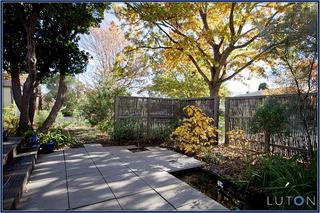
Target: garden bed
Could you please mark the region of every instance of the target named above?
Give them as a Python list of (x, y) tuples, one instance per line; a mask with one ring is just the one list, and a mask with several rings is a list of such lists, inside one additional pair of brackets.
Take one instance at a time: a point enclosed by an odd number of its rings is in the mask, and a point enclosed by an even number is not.
[[(313, 200), (316, 195), (316, 158), (311, 162), (302, 162), (299, 156), (288, 158), (277, 155), (266, 155), (245, 149), (241, 147), (219, 145), (213, 148), (208, 152), (194, 157), (207, 163), (199, 170), (193, 170), (183, 171), (174, 175), (200, 191), (231, 209), (252, 209), (256, 210), (271, 209), (293, 209), (298, 210), (315, 209), (316, 205), (307, 205), (305, 202), (303, 206), (298, 206), (288, 203), (290, 201), (285, 201), (280, 205), (273, 204), (267, 205), (268, 199), (281, 196), (289, 196), (294, 197), (299, 196), (308, 197)], [(183, 153), (182, 151), (175, 149), (175, 151)]]

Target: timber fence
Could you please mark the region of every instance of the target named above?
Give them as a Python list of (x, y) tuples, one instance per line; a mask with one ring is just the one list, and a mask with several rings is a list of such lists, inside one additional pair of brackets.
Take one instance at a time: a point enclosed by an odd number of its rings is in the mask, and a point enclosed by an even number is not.
[(141, 135), (146, 139), (150, 139), (152, 132), (158, 128), (164, 127), (174, 120), (176, 119), (183, 118), (183, 107), (190, 105), (194, 105), (199, 107), (203, 110), (205, 114), (213, 118), (214, 118), (215, 126), (219, 127), (218, 126), (219, 97), (197, 98), (176, 99), (162, 98), (121, 96), (115, 97), (115, 121), (119, 121), (132, 120), (138, 123), (140, 128), (136, 131), (140, 131), (140, 135)]
[[(311, 145), (313, 150), (317, 150), (317, 97), (314, 93), (308, 95), (306, 99), (302, 102), (297, 94), (291, 94), (275, 95), (271, 96), (279, 102), (287, 107), (288, 113), (288, 119), (289, 121), (285, 132), (271, 135), (270, 142), (270, 147), (267, 148), (273, 153), (279, 153), (286, 156), (290, 156), (294, 154), (307, 154), (310, 149), (308, 142), (308, 137), (304, 123), (303, 124), (303, 117), (305, 117), (306, 122), (311, 140)], [(240, 129), (244, 131), (245, 137), (249, 142), (247, 144), (247, 148), (257, 151), (264, 151), (266, 148), (264, 140), (265, 135), (264, 133), (254, 134), (250, 131), (250, 124), (256, 112), (257, 108), (268, 96), (246, 96), (244, 97), (230, 97), (225, 99), (225, 143), (235, 145), (234, 142), (230, 141), (227, 132), (231, 130)], [(302, 113), (305, 115), (302, 117), (300, 111), (300, 104), (302, 107)]]

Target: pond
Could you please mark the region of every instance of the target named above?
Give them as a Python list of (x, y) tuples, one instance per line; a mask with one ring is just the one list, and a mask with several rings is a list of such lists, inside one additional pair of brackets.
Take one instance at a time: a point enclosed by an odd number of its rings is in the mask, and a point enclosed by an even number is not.
[(140, 152), (149, 151), (149, 150), (143, 147), (137, 147), (139, 148), (135, 148), (127, 149), (133, 153)]
[(194, 188), (200, 191), (213, 199), (217, 201), (226, 207), (232, 210), (257, 209), (264, 210), (262, 209), (267, 209), (265, 203), (265, 196), (261, 194), (257, 194), (253, 195), (246, 192), (237, 190), (236, 186), (207, 171), (200, 168), (191, 169), (180, 171), (170, 173), (176, 177), (185, 182)]

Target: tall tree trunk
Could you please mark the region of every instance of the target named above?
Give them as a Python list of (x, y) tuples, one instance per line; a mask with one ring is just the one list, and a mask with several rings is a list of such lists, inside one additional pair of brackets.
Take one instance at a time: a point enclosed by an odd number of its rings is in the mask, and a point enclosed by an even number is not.
[(21, 101), (20, 118), (19, 122), (18, 133), (22, 133), (31, 128), (32, 128), (29, 117), (29, 108), (30, 98), (33, 91), (37, 73), (36, 66), (37, 61), (36, 54), (36, 48), (34, 35), (37, 21), (38, 17), (39, 8), (36, 9), (34, 5), (33, 9), (32, 14), (28, 17), (24, 10), (24, 6), (21, 4), (17, 4), (17, 16), (19, 17), (22, 24), (26, 32), (27, 48), (27, 64), (28, 76), (24, 84), (23, 89), (23, 93)]
[(59, 86), (56, 100), (47, 118), (39, 130), (40, 132), (44, 132), (47, 131), (54, 122), (64, 102), (66, 95), (67, 87), (65, 81), (65, 74), (60, 73)]
[(210, 97), (213, 97), (218, 96), (219, 91), (220, 87), (221, 86), (215, 86), (209, 85), (210, 95)]
[(23, 133), (29, 129), (32, 128), (31, 126), (29, 114), (29, 107), (30, 99), (32, 91), (31, 88), (32, 88), (32, 84), (30, 78), (30, 74), (24, 84), (23, 91), (23, 95), (21, 100), (21, 104), (20, 117), (18, 131), (20, 134)]
[(21, 111), (21, 100), (22, 96), (21, 91), (20, 74), (16, 64), (14, 62), (10, 65), (11, 81), (13, 94), (13, 98), (17, 107), (18, 107), (19, 111)]
[(38, 91), (38, 87), (36, 87), (32, 92), (31, 96), (29, 100), (29, 117), (31, 125), (32, 126), (33, 126), (34, 118), (36, 107), (36, 102)]

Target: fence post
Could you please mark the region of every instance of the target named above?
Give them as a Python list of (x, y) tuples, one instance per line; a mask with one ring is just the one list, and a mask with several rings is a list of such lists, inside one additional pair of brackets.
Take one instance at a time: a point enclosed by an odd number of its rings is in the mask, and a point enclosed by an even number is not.
[[(214, 125), (215, 125), (218, 130), (219, 128), (219, 101), (220, 101), (219, 97), (215, 96), (217, 97), (214, 97)], [(219, 135), (217, 131), (216, 136), (216, 141), (219, 142)]]
[(119, 97), (117, 96), (115, 96), (114, 105), (114, 122), (118, 121), (119, 111), (118, 112), (119, 108)]
[(231, 98), (227, 97), (225, 99), (225, 145), (229, 145), (229, 140), (227, 132), (229, 131), (229, 115), (230, 103), (230, 99)]
[(151, 139), (150, 138), (150, 98), (147, 98), (147, 140)]

